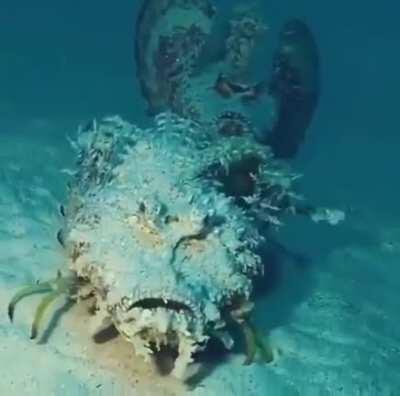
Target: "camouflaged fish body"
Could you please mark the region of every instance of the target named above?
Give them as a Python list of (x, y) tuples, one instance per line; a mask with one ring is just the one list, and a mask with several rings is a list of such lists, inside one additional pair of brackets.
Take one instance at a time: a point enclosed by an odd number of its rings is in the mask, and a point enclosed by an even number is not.
[[(191, 122), (170, 114), (161, 114), (156, 119), (156, 128), (144, 131), (116, 117), (108, 118), (97, 124), (93, 122), (79, 136), (76, 146), (79, 151), (78, 169), (71, 185), (64, 226), (62, 232), (64, 245), (68, 253), (70, 269), (89, 284), (81, 291), (81, 295), (92, 294), (96, 297), (97, 314), (101, 321), (112, 322), (123, 336), (134, 345), (136, 353), (148, 358), (156, 351), (166, 345), (177, 353), (173, 374), (178, 377), (184, 377), (195, 352), (204, 349), (210, 336), (217, 336), (229, 347), (233, 342), (225, 325), (230, 312), (246, 312), (246, 307), (251, 305), (252, 279), (263, 270), (257, 248), (262, 239), (258, 232), (250, 205), (244, 209), (221, 189), (221, 181), (212, 177), (223, 169), (229, 169), (230, 165), (250, 156), (259, 158), (258, 181), (268, 176), (261, 162), (269, 158), (266, 151), (248, 139), (236, 138), (225, 139)], [(253, 201), (263, 202), (255, 186)]]

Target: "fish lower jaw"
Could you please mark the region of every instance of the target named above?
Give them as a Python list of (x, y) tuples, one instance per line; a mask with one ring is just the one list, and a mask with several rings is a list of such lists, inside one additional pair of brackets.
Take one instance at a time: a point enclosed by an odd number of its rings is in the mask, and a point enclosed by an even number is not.
[(192, 376), (197, 370), (197, 365), (193, 364), (194, 360), (193, 355), (197, 352), (203, 350), (206, 345), (209, 338), (204, 332), (203, 326), (188, 312), (179, 311), (158, 307), (159, 308), (145, 309), (137, 307), (130, 310), (130, 317), (123, 322), (117, 322), (115, 325), (122, 336), (126, 339), (133, 345), (136, 355), (143, 357), (146, 362), (152, 362), (158, 367), (163, 366), (165, 361), (169, 361), (169, 370), (160, 369), (181, 380), (184, 380)]

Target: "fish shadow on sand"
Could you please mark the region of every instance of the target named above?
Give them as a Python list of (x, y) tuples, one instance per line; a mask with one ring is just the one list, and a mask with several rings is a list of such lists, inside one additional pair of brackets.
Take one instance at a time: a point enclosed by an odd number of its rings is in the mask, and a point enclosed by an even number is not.
[(254, 289), (256, 306), (254, 316), (254, 322), (269, 331), (289, 321), (293, 311), (297, 305), (307, 298), (314, 288), (314, 283), (312, 273), (313, 262), (311, 256), (307, 254), (290, 250), (279, 242), (269, 240), (268, 246), (264, 246), (261, 254), (264, 266), (264, 275), (256, 279), (254, 285)]
[(268, 240), (261, 253), (264, 265), (264, 276), (255, 280), (255, 292), (256, 306), (254, 318), (256, 324), (267, 331), (289, 323), (292, 315), (296, 308), (311, 295), (317, 286), (316, 281), (318, 270), (329, 270), (329, 256), (336, 251), (352, 246), (365, 247), (378, 246), (379, 240), (373, 230), (366, 228), (360, 228), (350, 218), (342, 224), (334, 227), (327, 225), (303, 224), (294, 224), (288, 234), (278, 236), (285, 241), (285, 245), (273, 238)]
[(54, 331), (58, 325), (62, 316), (66, 313), (71, 310), (75, 303), (71, 300), (66, 300), (63, 304), (52, 313), (50, 320), (48, 324), (38, 341), (38, 344), (41, 345), (46, 344)]

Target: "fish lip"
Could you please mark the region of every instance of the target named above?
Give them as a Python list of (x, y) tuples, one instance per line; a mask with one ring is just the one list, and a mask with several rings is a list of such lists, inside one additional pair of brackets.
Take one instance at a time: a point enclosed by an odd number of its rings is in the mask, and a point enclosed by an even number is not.
[(149, 310), (153, 309), (162, 308), (180, 313), (185, 312), (195, 316), (192, 308), (187, 304), (177, 299), (172, 298), (160, 297), (144, 297), (146, 298), (141, 298), (132, 303), (127, 307), (127, 312), (135, 308), (149, 309)]
[[(152, 329), (154, 324), (151, 317), (159, 315), (163, 311), (167, 314), (171, 321), (166, 329), (161, 329), (156, 326), (154, 329), (162, 334), (174, 334), (196, 339), (204, 337), (206, 332), (205, 319), (204, 315), (199, 304), (193, 302), (193, 300), (180, 298), (174, 294), (169, 297), (165, 295), (153, 297), (148, 295), (130, 300), (128, 305), (126, 299), (124, 305), (120, 305), (116, 310), (114, 320), (116, 326), (119, 332), (129, 340), (141, 334), (141, 330)], [(135, 328), (134, 333), (127, 332), (121, 327), (130, 326), (130, 323), (134, 323)], [(145, 323), (141, 323), (140, 314), (145, 314)]]

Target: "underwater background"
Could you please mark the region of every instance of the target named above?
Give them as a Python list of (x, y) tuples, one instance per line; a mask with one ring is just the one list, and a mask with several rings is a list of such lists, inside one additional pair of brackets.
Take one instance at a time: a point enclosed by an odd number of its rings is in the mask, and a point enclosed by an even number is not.
[[(99, 0), (95, 2), (1, 1), (0, 24), (0, 302), (4, 313), (0, 317), (0, 366), (2, 370), (0, 393), (11, 395), (36, 394), (40, 395), (99, 394), (166, 395), (183, 394), (204, 395), (397, 395), (400, 391), (400, 328), (398, 324), (400, 276), (400, 212), (398, 95), (400, 87), (400, 71), (398, 9), (393, 2), (329, 2), (265, 1), (263, 8), (268, 28), (266, 50), (257, 67), (269, 69), (270, 55), (280, 27), (289, 18), (298, 17), (307, 22), (316, 36), (321, 58), (321, 96), (315, 116), (299, 155), (291, 163), (295, 171), (302, 173), (301, 192), (318, 204), (343, 209), (346, 213), (346, 221), (336, 226), (310, 224), (307, 220), (290, 218), (275, 236), (279, 242), (271, 261), (266, 291), (257, 303), (255, 319), (257, 326), (269, 332), (271, 344), (280, 351), (281, 357), (272, 365), (243, 366), (240, 358), (220, 365), (196, 388), (189, 392), (166, 378), (156, 390), (142, 367), (137, 369), (144, 379), (133, 388), (124, 379), (126, 361), (121, 345), (106, 346), (102, 351), (83, 338), (73, 318), (62, 314), (41, 345), (31, 343), (26, 335), (37, 299), (20, 305), (15, 326), (11, 326), (6, 315), (6, 305), (20, 284), (53, 277), (61, 256), (54, 237), (60, 222), (58, 208), (64, 197), (68, 171), (73, 165), (73, 155), (65, 135), (73, 135), (78, 125), (96, 117), (117, 114), (139, 125), (149, 123), (136, 76), (134, 57), (134, 24), (140, 1), (119, 0), (118, 5)], [(220, 7), (231, 7), (232, 2), (214, 1)], [(73, 345), (84, 345), (84, 353)]]

